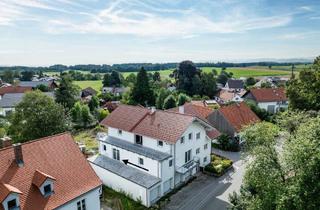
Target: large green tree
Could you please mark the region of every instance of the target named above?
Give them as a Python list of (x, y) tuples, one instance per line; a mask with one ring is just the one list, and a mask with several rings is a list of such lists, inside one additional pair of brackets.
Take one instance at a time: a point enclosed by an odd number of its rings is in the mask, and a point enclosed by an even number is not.
[[(286, 124), (280, 127), (290, 130), (290, 135), (284, 135), (279, 139), (275, 138), (278, 134), (278, 129), (271, 124), (263, 123), (257, 124), (246, 129), (242, 134), (246, 141), (245, 153), (249, 159), (244, 178), (240, 194), (235, 193), (229, 197), (232, 204), (231, 209), (239, 210), (254, 209), (261, 209), (272, 210), (276, 209), (287, 210), (297, 210), (304, 209), (309, 210), (318, 209), (320, 202), (319, 198), (320, 190), (319, 178), (320, 170), (320, 149), (319, 145), (320, 139), (320, 117), (312, 116), (304, 120), (300, 120), (294, 129)], [(298, 115), (295, 119), (302, 119)], [(296, 113), (301, 116), (305, 113)], [(292, 115), (290, 121), (294, 119)]]
[(110, 86), (115, 87), (120, 87), (121, 85), (121, 80), (120, 73), (117, 71), (112, 71), (110, 77)]
[(150, 86), (149, 81), (149, 79), (146, 70), (143, 68), (141, 68), (141, 69), (137, 75), (137, 78), (136, 83), (135, 83), (131, 93), (131, 97), (132, 101), (136, 104), (140, 104), (145, 106), (149, 106), (154, 105), (154, 93)]
[(62, 74), (61, 79), (59, 86), (55, 91), (55, 98), (56, 102), (61, 104), (68, 110), (70, 110), (78, 99), (79, 99), (80, 95), (80, 88), (76, 85), (73, 84), (72, 81), (71, 77), (68, 75), (63, 75)]
[(311, 68), (305, 69), (300, 72), (298, 78), (289, 81), (286, 89), (287, 95), (289, 99), (289, 104), (290, 108), (294, 109), (305, 110), (315, 110), (319, 111), (320, 109), (320, 61), (319, 63), (320, 58), (318, 57), (314, 62)]
[(171, 93), (170, 91), (164, 88), (160, 88), (157, 94), (156, 100), (156, 104), (155, 104), (157, 109), (162, 109), (163, 107), (163, 105), (165, 100)]
[(64, 109), (62, 105), (58, 104), (50, 97), (39, 91), (33, 91), (26, 94), (21, 102), (17, 105), (10, 121), (9, 133), (12, 137), (15, 142), (22, 142), (55, 134), (66, 131), (68, 128), (68, 121)]
[(175, 78), (177, 89), (186, 93), (189, 95), (200, 94), (201, 87), (199, 87), (200, 81), (200, 79), (201, 69), (198, 69), (192, 61), (184, 61), (179, 64), (179, 65), (177, 69), (173, 71), (172, 76)]
[(203, 72), (201, 74), (201, 85), (202, 91), (201, 89), (201, 94), (210, 97), (208, 98), (213, 98), (217, 92), (218, 91), (215, 77), (214, 73), (210, 72), (209, 73)]
[(176, 101), (174, 96), (173, 95), (169, 95), (165, 100), (163, 105), (163, 109), (168, 109), (176, 107)]

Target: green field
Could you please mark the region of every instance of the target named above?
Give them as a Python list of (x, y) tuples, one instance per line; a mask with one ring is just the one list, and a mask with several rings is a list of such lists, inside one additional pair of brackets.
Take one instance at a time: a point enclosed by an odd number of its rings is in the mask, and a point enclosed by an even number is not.
[[(289, 76), (291, 73), (291, 66), (272, 66), (270, 70), (268, 66), (251, 66), (253, 67), (240, 68), (242, 67), (227, 68), (226, 70), (227, 72), (231, 72), (233, 73), (233, 77), (237, 78), (244, 77), (251, 77), (274, 76)], [(87, 87), (91, 87), (100, 92), (102, 87), (102, 83), (101, 79), (96, 81), (75, 81), (74, 83), (81, 87), (82, 89)], [(169, 69), (167, 70), (163, 70), (159, 71), (162, 79), (173, 79), (169, 77), (171, 73), (172, 73), (173, 69)], [(219, 75), (221, 68), (211, 67), (202, 67), (201, 69), (205, 72), (210, 72), (213, 70), (211, 69), (216, 69)], [(308, 65), (296, 65), (296, 67), (295, 71), (298, 72), (304, 68), (308, 67)], [(132, 73), (137, 74), (137, 72), (124, 72), (121, 74), (125, 77)], [(153, 73), (155, 71), (149, 71)]]
[(91, 80), (89, 81), (74, 81), (74, 84), (78, 85), (81, 89), (83, 89), (89, 87), (90, 87), (100, 92), (102, 88), (102, 80), (97, 80), (91, 81)]

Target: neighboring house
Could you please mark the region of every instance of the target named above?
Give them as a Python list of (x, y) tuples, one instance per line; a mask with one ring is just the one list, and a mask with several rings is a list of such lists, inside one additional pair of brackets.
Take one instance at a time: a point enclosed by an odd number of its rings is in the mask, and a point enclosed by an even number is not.
[(63, 133), (52, 136), (43, 138), (20, 144), (18, 144), (0, 149), (0, 210), (54, 210), (71, 210), (75, 209), (80, 210), (100, 210), (100, 206), (101, 182), (81, 152), (69, 133)]
[[(208, 121), (208, 117), (213, 111), (214, 110), (206, 106), (201, 106), (197, 105), (192, 102), (189, 103), (186, 103), (182, 106), (181, 106), (167, 110), (167, 111), (171, 111), (176, 112), (182, 114), (186, 114), (194, 116), (199, 118), (208, 123), (211, 123)], [(212, 140), (216, 139), (220, 136), (220, 132), (216, 129), (215, 130), (214, 125), (211, 124), (213, 128), (212, 130), (208, 131), (206, 131), (207, 136)]]
[(1, 87), (0, 90), (0, 100), (3, 96), (3, 95), (7, 94), (20, 93), (24, 93), (28, 91), (32, 91), (32, 88), (31, 87), (27, 87), (13, 86), (9, 86), (7, 87)]
[(188, 180), (200, 169), (210, 163), (211, 145), (210, 139), (206, 135), (207, 130), (213, 129), (211, 125), (199, 118), (190, 115), (144, 108), (139, 106), (121, 105), (100, 123), (108, 128), (108, 133), (100, 134), (97, 137), (99, 144), (99, 151), (100, 155), (89, 159), (93, 168), (104, 184), (114, 189), (114, 190), (123, 192), (129, 195), (135, 200), (141, 201), (143, 205), (148, 207), (152, 205), (164, 195)]
[(241, 139), (239, 135), (240, 132), (244, 127), (249, 125), (260, 121), (260, 120), (256, 114), (243, 102), (239, 103), (235, 103), (227, 106), (223, 106), (219, 109), (213, 112), (207, 117), (209, 122), (222, 133), (227, 133), (230, 137), (238, 139), (241, 141)]
[(246, 90), (242, 89), (240, 91), (236, 91), (227, 89), (221, 89), (216, 97), (216, 99), (220, 104), (224, 104), (230, 102), (241, 102), (243, 101), (242, 97), (246, 92)]
[(232, 79), (228, 79), (226, 85), (225, 84), (225, 89), (234, 91), (238, 92), (244, 89), (244, 84), (243, 80)]
[(88, 87), (82, 90), (81, 91), (81, 98), (85, 98), (95, 96), (98, 92), (94, 89), (90, 87)]
[(176, 90), (176, 86), (174, 84), (170, 84), (167, 86), (167, 90), (168, 90), (172, 92)]
[[(0, 115), (5, 116), (14, 111), (16, 105), (21, 102), (25, 94), (26, 93), (8, 93), (3, 95), (0, 101)], [(54, 98), (54, 94), (51, 92), (47, 92), (43, 93), (50, 97)]]
[(20, 81), (17, 85), (17, 86), (26, 87), (32, 87), (30, 88), (34, 89), (38, 86), (40, 85), (44, 85), (48, 87), (51, 90), (53, 90), (58, 87), (58, 86), (55, 81)]
[(128, 92), (128, 88), (122, 87), (103, 87), (102, 89), (102, 93), (110, 93), (114, 95), (119, 96), (126, 92), (127, 90)]
[(264, 109), (270, 113), (274, 113), (278, 112), (281, 108), (283, 109), (287, 109), (288, 107), (288, 100), (285, 93), (285, 89), (283, 88), (263, 88), (259, 89), (252, 89), (243, 96), (244, 99), (249, 99), (255, 101), (258, 106), (262, 109)]

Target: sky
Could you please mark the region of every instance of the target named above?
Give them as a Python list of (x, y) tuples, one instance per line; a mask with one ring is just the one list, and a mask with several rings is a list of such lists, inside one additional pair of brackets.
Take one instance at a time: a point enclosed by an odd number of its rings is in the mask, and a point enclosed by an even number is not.
[(24, 0), (0, 0), (0, 65), (18, 65), (39, 66), (57, 64), (73, 65), (78, 64), (107, 64), (137, 62), (179, 62), (183, 60), (191, 60), (195, 62), (240, 61), (298, 58), (313, 58), (320, 55), (320, 0), (170, 0)]

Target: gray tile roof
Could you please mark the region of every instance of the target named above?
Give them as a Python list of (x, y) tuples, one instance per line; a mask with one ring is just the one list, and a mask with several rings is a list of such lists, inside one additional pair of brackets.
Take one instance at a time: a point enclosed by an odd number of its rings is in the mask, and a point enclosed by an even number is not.
[(112, 159), (103, 155), (98, 155), (100, 156), (95, 156), (88, 159), (91, 163), (101, 167), (128, 180), (146, 188), (150, 188), (161, 181), (161, 179), (159, 178), (146, 173), (132, 167), (128, 166), (121, 162), (117, 160)]
[(32, 87), (34, 88), (41, 84), (48, 86), (53, 82), (51, 81), (20, 81), (18, 85), (24, 87)]
[[(7, 93), (9, 94), (4, 94), (1, 100), (0, 101), (0, 107), (5, 108), (9, 108), (13, 107), (22, 101), (23, 97), (26, 94), (24, 93)], [(47, 92), (43, 94), (45, 94), (49, 96), (50, 97), (54, 98), (54, 94), (51, 92)]]
[(101, 141), (112, 145), (129, 151), (133, 152), (152, 159), (160, 161), (164, 160), (171, 157), (171, 155), (167, 153), (162, 152), (149, 148), (139, 145), (130, 143), (120, 139), (109, 136), (105, 137), (107, 138), (98, 139)]
[(228, 82), (228, 87), (231, 88), (243, 89), (244, 88), (244, 84), (242, 80), (228, 79), (227, 84)]

